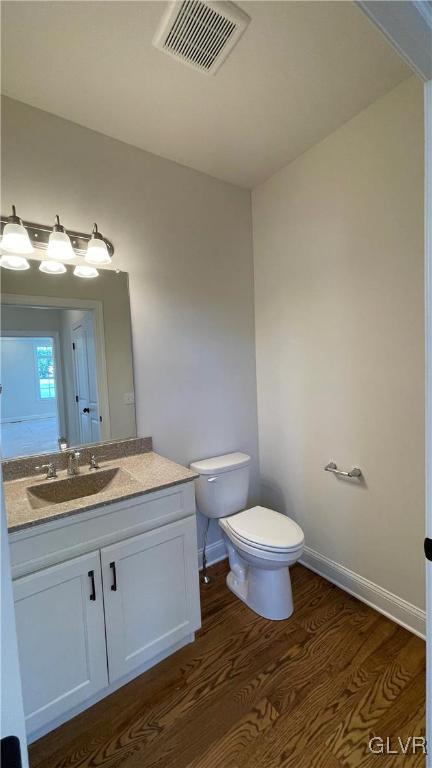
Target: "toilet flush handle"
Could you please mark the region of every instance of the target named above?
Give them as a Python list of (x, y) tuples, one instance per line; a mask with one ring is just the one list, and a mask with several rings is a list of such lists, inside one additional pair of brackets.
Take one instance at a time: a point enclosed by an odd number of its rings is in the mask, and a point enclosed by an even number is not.
[(211, 477), (207, 478), (207, 482), (211, 483), (216, 481), (217, 479), (216, 475)]

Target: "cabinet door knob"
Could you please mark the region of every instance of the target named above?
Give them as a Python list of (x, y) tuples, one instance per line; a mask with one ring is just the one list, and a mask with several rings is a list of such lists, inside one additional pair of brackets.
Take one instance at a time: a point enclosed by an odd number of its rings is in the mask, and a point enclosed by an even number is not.
[(116, 566), (115, 562), (111, 562), (110, 565), (110, 569), (112, 570), (113, 576), (113, 582), (111, 586), (111, 591), (117, 591), (117, 583), (116, 570)]
[(90, 408), (86, 407), (84, 407), (82, 412), (84, 413), (88, 413), (90, 412)]
[(90, 570), (88, 573), (88, 576), (91, 580), (92, 591), (90, 595), (90, 600), (95, 602), (96, 598), (95, 581), (94, 574), (94, 570)]

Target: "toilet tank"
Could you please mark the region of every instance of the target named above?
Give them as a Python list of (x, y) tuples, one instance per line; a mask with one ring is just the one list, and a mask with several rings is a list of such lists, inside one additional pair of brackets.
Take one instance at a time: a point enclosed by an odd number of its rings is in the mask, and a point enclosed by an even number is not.
[(245, 509), (247, 503), (250, 467), (251, 458), (247, 454), (236, 452), (195, 462), (190, 465), (191, 470), (199, 474), (199, 478), (195, 481), (196, 497), (198, 509), (204, 515), (211, 518), (218, 518), (225, 517)]

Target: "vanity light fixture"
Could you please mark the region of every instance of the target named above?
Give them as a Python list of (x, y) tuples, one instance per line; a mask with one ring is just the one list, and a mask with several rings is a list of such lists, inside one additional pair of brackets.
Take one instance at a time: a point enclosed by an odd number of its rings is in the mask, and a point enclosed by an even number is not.
[(99, 276), (98, 270), (94, 267), (80, 264), (80, 265), (75, 266), (73, 274), (78, 277), (85, 278), (93, 278)]
[(38, 269), (42, 272), (48, 274), (54, 274), (56, 275), (65, 273), (67, 271), (65, 265), (60, 262), (52, 260), (42, 260)]
[[(32, 245), (27, 231), (23, 224), (22, 220), (16, 215), (16, 210), (15, 205), (12, 205), (12, 214), (8, 218), (3, 231), (3, 235), (0, 244), (1, 249), (7, 253), (22, 256), (28, 255), (33, 253), (34, 249)], [(19, 267), (22, 269), (27, 267)], [(18, 269), (15, 267), (8, 267), (13, 268)]]
[(0, 267), (13, 270), (27, 270), (32, 266), (25, 257), (35, 251), (40, 255), (41, 261), (39, 265), (39, 270), (48, 274), (61, 274), (67, 271), (64, 263), (76, 258), (85, 260), (87, 264), (76, 264), (73, 274), (86, 279), (98, 277), (99, 273), (95, 266), (89, 265), (103, 266), (111, 263), (114, 252), (114, 245), (98, 231), (97, 223), (93, 225), (93, 230), (90, 234), (68, 230), (67, 233), (60, 221), (59, 215), (56, 215), (54, 226), (49, 226), (23, 221), (17, 216), (14, 204), (12, 210), (12, 216), (0, 216), (0, 223), (2, 230), (2, 236), (0, 240)]
[(26, 270), (30, 268), (30, 264), (25, 257), (7, 253), (0, 256), (0, 266), (7, 269), (19, 271)]
[(49, 238), (47, 249), (47, 254), (50, 258), (64, 260), (74, 259), (75, 255), (69, 236), (65, 230), (64, 226), (60, 222), (59, 215), (56, 215), (56, 220)]
[(103, 265), (111, 263), (111, 257), (108, 251), (107, 245), (102, 235), (98, 230), (96, 222), (93, 227), (92, 235), (87, 247), (87, 251), (85, 256), (85, 260), (92, 264)]

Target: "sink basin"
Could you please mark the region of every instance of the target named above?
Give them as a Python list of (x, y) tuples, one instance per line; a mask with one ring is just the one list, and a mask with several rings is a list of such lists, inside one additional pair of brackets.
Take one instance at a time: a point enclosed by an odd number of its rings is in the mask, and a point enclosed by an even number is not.
[(132, 476), (125, 470), (115, 467), (107, 469), (103, 469), (84, 475), (78, 475), (59, 480), (52, 480), (27, 487), (27, 497), (31, 507), (37, 509), (62, 503), (76, 499), (95, 495), (110, 489), (135, 483)]

